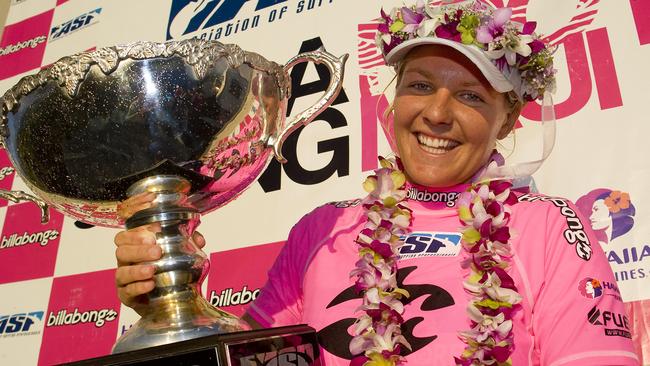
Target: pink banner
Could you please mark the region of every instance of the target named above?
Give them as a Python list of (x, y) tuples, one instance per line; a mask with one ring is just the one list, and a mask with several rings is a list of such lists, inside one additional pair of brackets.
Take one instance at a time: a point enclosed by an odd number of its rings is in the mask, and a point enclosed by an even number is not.
[(64, 277), (54, 278), (48, 308), (45, 317), (45, 325), (39, 359), (39, 365), (48, 365), (85, 359), (109, 354), (117, 336), (118, 320), (120, 305), (115, 288), (115, 269), (107, 270)]

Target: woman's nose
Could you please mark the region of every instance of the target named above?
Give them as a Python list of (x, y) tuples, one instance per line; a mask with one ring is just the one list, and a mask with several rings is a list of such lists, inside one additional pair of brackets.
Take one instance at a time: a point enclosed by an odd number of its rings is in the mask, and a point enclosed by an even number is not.
[(440, 88), (428, 96), (425, 106), (422, 112), (425, 121), (432, 124), (450, 124), (452, 119), (451, 116), (451, 110), (452, 96), (450, 91), (444, 88)]

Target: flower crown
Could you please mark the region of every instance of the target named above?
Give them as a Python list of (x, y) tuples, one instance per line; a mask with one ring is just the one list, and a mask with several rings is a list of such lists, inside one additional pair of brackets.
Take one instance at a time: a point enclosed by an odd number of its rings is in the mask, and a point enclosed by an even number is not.
[(512, 8), (494, 8), (478, 0), (452, 5), (435, 6), (420, 0), (415, 6), (395, 8), (388, 15), (382, 9), (376, 42), (385, 59), (392, 49), (406, 41), (424, 37), (432, 37), (450, 40), (481, 49), (484, 54), (511, 83), (517, 96), (523, 101), (542, 99), (545, 91), (553, 92), (555, 88), (555, 71), (553, 65), (553, 54), (555, 49), (545, 44), (535, 32), (536, 22), (519, 23), (511, 20)]

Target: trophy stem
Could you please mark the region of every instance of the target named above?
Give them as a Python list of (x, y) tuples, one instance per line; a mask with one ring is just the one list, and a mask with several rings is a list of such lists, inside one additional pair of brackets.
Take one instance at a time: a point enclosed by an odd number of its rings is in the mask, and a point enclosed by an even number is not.
[(247, 324), (229, 313), (216, 309), (201, 296), (201, 285), (209, 269), (209, 261), (205, 253), (195, 245), (191, 237), (200, 220), (200, 214), (187, 203), (187, 195), (190, 190), (190, 183), (182, 177), (170, 175), (161, 175), (147, 178), (135, 183), (126, 194), (131, 196), (146, 192), (156, 192), (157, 196), (151, 207), (137, 212), (125, 222), (128, 229), (150, 224), (150, 229), (156, 232), (157, 244), (162, 248), (162, 256), (159, 260), (152, 262), (156, 269), (154, 276), (155, 288), (148, 294), (149, 302), (144, 316), (126, 333), (118, 340), (113, 349), (113, 354), (210, 335), (244, 330), (248, 329)]

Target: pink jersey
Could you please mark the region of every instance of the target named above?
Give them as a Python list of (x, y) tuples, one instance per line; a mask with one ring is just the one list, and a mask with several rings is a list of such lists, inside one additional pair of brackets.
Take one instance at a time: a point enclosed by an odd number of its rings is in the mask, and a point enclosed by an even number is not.
[[(515, 351), (512, 355), (513, 365), (639, 365), (630, 337), (630, 325), (610, 267), (590, 228), (573, 204), (564, 199), (531, 194), (519, 196), (520, 202), (512, 207), (511, 226), (513, 255), (511, 274), (523, 299), (521, 308), (514, 316)], [(249, 315), (266, 327), (305, 323), (318, 330), (326, 365), (349, 365), (350, 329), (357, 315), (354, 310), (361, 304), (361, 297), (354, 290), (349, 274), (358, 258), (355, 239), (366, 220), (360, 199), (324, 205), (309, 213), (292, 229), (286, 244), (269, 274), (268, 282), (248, 310)], [(458, 332), (470, 328), (466, 308), (469, 297), (463, 289), (460, 261), (463, 257), (455, 201), (463, 187), (442, 191), (429, 191), (421, 187), (410, 187), (408, 205), (414, 211), (411, 232), (400, 252), (398, 283), (410, 293), (405, 306), (403, 333), (413, 348), (405, 354), (409, 365), (454, 365), (453, 357), (461, 354), (465, 345), (457, 336)]]

